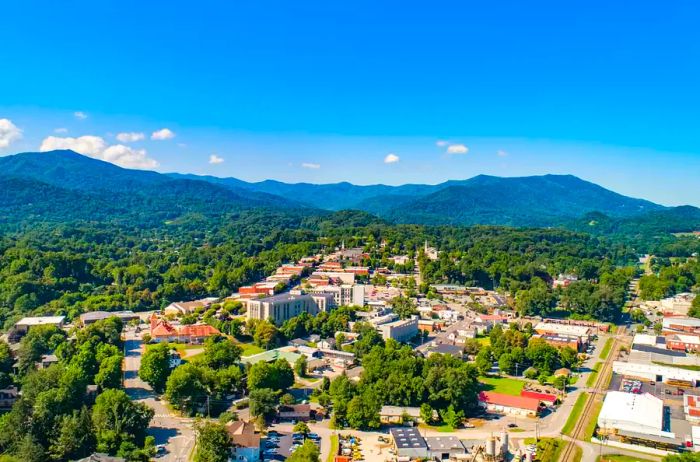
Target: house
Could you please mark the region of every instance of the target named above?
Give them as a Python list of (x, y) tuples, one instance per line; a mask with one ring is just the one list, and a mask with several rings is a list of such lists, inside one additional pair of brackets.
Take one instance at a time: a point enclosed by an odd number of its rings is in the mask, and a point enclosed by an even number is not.
[(405, 424), (404, 419), (407, 418), (414, 421), (419, 421), (421, 417), (420, 414), (420, 408), (416, 407), (411, 407), (393, 406), (383, 405), (380, 411), (380, 421), (384, 424)]
[(20, 393), (16, 386), (11, 386), (4, 389), (0, 389), (0, 410), (5, 411), (10, 410), (15, 403), (19, 399)]
[(52, 354), (44, 354), (36, 364), (37, 369), (45, 369), (54, 364), (58, 364), (59, 360), (56, 355)]
[(214, 297), (204, 298), (204, 299), (186, 302), (173, 302), (164, 309), (164, 314), (167, 316), (179, 316), (192, 314), (199, 309), (206, 309), (214, 303), (218, 301), (218, 298)]
[(28, 332), (31, 328), (38, 326), (50, 325), (59, 328), (63, 327), (65, 320), (65, 316), (43, 316), (39, 317), (26, 317), (15, 323), (14, 328), (21, 337)]
[(260, 460), (260, 434), (255, 432), (254, 425), (248, 422), (240, 421), (227, 422), (225, 426), (231, 440), (232, 445), (231, 454), (231, 461), (250, 462), (256, 462)]
[(300, 346), (309, 346), (309, 344), (310, 342), (301, 338), (297, 338), (289, 341), (289, 344), (293, 346), (299, 347)]
[(311, 420), (312, 414), (311, 406), (308, 404), (296, 404), (292, 405), (280, 405), (278, 408), (278, 416), (280, 421), (307, 421)]
[(521, 396), (516, 396), (492, 392), (480, 392), (478, 398), (481, 406), (487, 410), (487, 411), (520, 416), (530, 416), (534, 417), (538, 414), (540, 407), (540, 399)]
[(318, 348), (324, 350), (331, 350), (335, 349), (336, 345), (336, 341), (334, 338), (330, 337), (317, 342), (317, 346)]
[(99, 387), (95, 384), (90, 384), (86, 386), (85, 398), (84, 399), (85, 404), (91, 405), (95, 403), (99, 391)]

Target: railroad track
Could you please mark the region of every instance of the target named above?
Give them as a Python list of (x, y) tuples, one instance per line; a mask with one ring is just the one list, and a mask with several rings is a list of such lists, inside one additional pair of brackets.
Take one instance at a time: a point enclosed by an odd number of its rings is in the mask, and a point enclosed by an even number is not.
[(613, 339), (609, 353), (597, 378), (592, 391), (581, 413), (581, 417), (576, 424), (571, 435), (573, 441), (569, 441), (565, 447), (560, 457), (560, 462), (573, 462), (574, 449), (576, 446), (576, 441), (580, 440), (590, 418), (595, 418), (591, 413), (596, 399), (596, 395), (600, 393), (602, 384), (607, 384), (607, 377), (612, 373), (611, 368), (612, 363), (617, 356), (620, 343), (619, 337), (625, 334), (626, 328), (621, 326)]

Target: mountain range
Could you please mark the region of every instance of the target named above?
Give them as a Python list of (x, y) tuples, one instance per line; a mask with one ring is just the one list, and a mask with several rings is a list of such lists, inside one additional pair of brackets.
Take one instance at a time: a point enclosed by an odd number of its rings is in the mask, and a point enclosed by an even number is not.
[(510, 178), (481, 175), (466, 180), (450, 181), (435, 185), (410, 184), (399, 186), (378, 185), (362, 186), (344, 183), (318, 185), (305, 183), (290, 184), (272, 180), (249, 182), (237, 179), (127, 169), (70, 151), (52, 151), (43, 153), (21, 153), (0, 158), (0, 220), (7, 222), (30, 220), (68, 221), (73, 219), (88, 220), (145, 220), (155, 225), (191, 214), (205, 217), (250, 210), (265, 209), (309, 215), (322, 215), (332, 211), (351, 209), (364, 211), (393, 223), (468, 225), (477, 224), (522, 226), (563, 226), (579, 228), (595, 225), (604, 230), (633, 229), (636, 223), (652, 227), (660, 232), (688, 231), (700, 228), (700, 209), (693, 207), (666, 207), (646, 200), (627, 197), (571, 175), (550, 175)]

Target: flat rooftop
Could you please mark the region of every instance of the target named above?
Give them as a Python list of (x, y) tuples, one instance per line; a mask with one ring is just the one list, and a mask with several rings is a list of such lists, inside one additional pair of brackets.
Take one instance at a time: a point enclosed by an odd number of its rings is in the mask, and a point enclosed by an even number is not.
[(418, 429), (411, 427), (407, 427), (403, 428), (392, 428), (390, 432), (398, 449), (427, 449), (427, 445), (425, 440), (419, 433)]
[(16, 325), (30, 326), (45, 325), (56, 325), (60, 324), (65, 320), (65, 316), (44, 316), (40, 317), (26, 317), (17, 322)]

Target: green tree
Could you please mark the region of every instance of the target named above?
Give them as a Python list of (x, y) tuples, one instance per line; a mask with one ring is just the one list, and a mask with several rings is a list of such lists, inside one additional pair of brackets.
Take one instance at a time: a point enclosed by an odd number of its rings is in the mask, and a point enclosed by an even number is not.
[(95, 383), (103, 390), (109, 388), (120, 388), (122, 384), (122, 362), (123, 358), (120, 353), (119, 355), (110, 356), (102, 360), (95, 378)]
[(241, 347), (236, 344), (231, 340), (224, 337), (221, 336), (217, 337), (211, 337), (206, 340), (203, 354), (197, 359), (202, 364), (213, 369), (217, 369), (226, 368), (236, 364), (240, 360), (242, 352)]
[(98, 451), (114, 454), (118, 451), (123, 442), (129, 442), (141, 447), (144, 443), (147, 428), (154, 415), (154, 411), (144, 404), (132, 401), (123, 390), (109, 389), (98, 395), (92, 411), (92, 421), (95, 432)]
[(62, 416), (58, 426), (59, 430), (58, 436), (52, 440), (49, 449), (52, 459), (59, 460), (72, 460), (84, 458), (91, 454), (95, 449), (96, 441), (90, 411), (84, 406), (81, 410), (75, 411), (71, 414)]
[(507, 353), (503, 353), (499, 359), (499, 368), (501, 372), (506, 374), (511, 375), (515, 372), (515, 362), (512, 355)]
[(295, 424), (293, 428), (293, 432), (302, 434), (305, 438), (310, 432), (310, 428), (305, 422), (301, 421)]
[(441, 417), (444, 423), (450, 428), (455, 429), (459, 427), (464, 417), (463, 413), (460, 410), (459, 412), (455, 411), (454, 406), (451, 405), (446, 409), (441, 412)]
[(255, 417), (261, 417), (265, 420), (271, 419), (275, 414), (278, 401), (278, 393), (274, 390), (267, 388), (252, 389), (249, 396), (250, 410), (251, 415)]
[(295, 362), (294, 369), (295, 373), (300, 377), (306, 377), (307, 373), (307, 360), (305, 355), (301, 355)]
[(424, 423), (429, 424), (432, 422), (433, 418), (433, 408), (427, 403), (422, 403), (420, 407), (420, 415), (421, 419)]
[(417, 309), (415, 304), (410, 298), (401, 296), (397, 296), (390, 301), (390, 304), (394, 312), (398, 315), (400, 319), (406, 319), (412, 316), (417, 314)]
[(195, 427), (197, 442), (196, 451), (194, 457), (194, 462), (228, 462), (232, 445), (230, 437), (223, 424), (211, 422), (198, 423)]
[(168, 378), (171, 372), (170, 363), (170, 359), (171, 353), (168, 344), (164, 343), (160, 343), (154, 345), (147, 349), (141, 360), (141, 364), (138, 373), (140, 378), (150, 385), (156, 393), (162, 393), (165, 389)]
[(297, 448), (287, 459), (288, 462), (319, 462), (320, 458), (320, 453), (318, 448), (311, 440), (306, 440), (303, 445)]
[(202, 369), (190, 363), (186, 363), (174, 369), (167, 380), (165, 392), (166, 399), (175, 407), (189, 414), (193, 413), (197, 406), (207, 394), (207, 390), (205, 386), (205, 377)]

